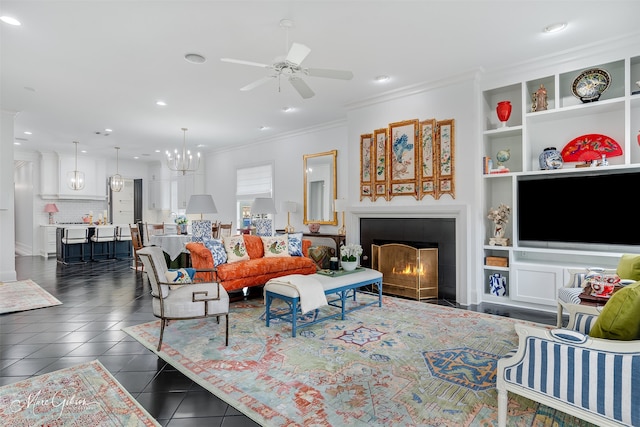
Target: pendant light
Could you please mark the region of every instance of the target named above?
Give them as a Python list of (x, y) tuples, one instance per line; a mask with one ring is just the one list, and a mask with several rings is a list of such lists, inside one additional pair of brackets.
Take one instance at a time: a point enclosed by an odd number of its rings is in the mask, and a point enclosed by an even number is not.
[(182, 151), (180, 152), (176, 149), (173, 154), (168, 151), (166, 152), (167, 158), (167, 165), (170, 170), (181, 172), (183, 176), (188, 172), (193, 172), (198, 170), (200, 159), (200, 155), (199, 151), (194, 159), (190, 151), (186, 150), (186, 134), (187, 128), (180, 128), (183, 132), (183, 140)]
[(116, 174), (110, 177), (110, 187), (111, 191), (115, 192), (119, 192), (123, 189), (124, 185), (124, 181), (123, 177), (119, 173), (119, 157), (118, 155), (120, 147), (115, 147), (116, 151)]
[(85, 185), (85, 181), (84, 172), (78, 171), (77, 162), (78, 157), (77, 152), (77, 147), (80, 142), (74, 141), (73, 142), (75, 145), (75, 167), (74, 171), (67, 172), (67, 182), (69, 187), (73, 190), (80, 190), (84, 189)]

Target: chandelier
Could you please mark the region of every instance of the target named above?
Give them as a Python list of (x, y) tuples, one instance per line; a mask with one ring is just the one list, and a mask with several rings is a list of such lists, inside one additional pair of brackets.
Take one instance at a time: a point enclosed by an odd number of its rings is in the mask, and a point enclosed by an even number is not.
[(196, 158), (186, 148), (186, 134), (187, 128), (180, 128), (183, 132), (183, 138), (182, 151), (180, 152), (176, 149), (173, 154), (166, 150), (168, 168), (174, 171), (179, 171), (184, 175), (188, 172), (193, 172), (198, 170), (200, 159), (200, 153), (197, 153)]
[(77, 162), (78, 157), (77, 154), (77, 146), (79, 142), (73, 141), (75, 145), (75, 167), (74, 171), (67, 172), (67, 183), (69, 187), (73, 190), (81, 190), (85, 188), (85, 183), (84, 172), (78, 171)]
[(124, 181), (123, 177), (119, 173), (119, 155), (118, 157), (120, 147), (115, 147), (116, 151), (116, 174), (110, 177), (110, 189), (114, 192), (119, 192), (123, 189), (124, 185)]

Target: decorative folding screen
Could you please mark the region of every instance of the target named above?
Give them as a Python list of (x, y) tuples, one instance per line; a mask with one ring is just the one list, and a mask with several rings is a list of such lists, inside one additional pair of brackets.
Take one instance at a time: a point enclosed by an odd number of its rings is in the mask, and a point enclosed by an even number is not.
[(360, 200), (367, 197), (371, 199), (372, 197), (372, 184), (373, 186), (372, 170), (373, 166), (372, 162), (373, 148), (373, 134), (364, 134), (360, 136), (360, 191)]

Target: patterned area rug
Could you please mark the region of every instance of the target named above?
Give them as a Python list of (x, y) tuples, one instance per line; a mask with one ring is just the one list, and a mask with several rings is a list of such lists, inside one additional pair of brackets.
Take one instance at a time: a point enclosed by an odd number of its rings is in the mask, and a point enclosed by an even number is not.
[(88, 363), (38, 376), (13, 384), (0, 387), (0, 412), (1, 424), (5, 426), (73, 426), (79, 427), (118, 426), (160, 426), (135, 399), (126, 391), (98, 360)]
[(9, 282), (4, 282), (0, 283), (0, 314), (22, 311), (63, 304), (61, 302), (30, 279), (21, 281)]
[[(298, 330), (298, 338), (292, 338), (290, 325), (274, 321), (269, 329), (264, 324), (264, 306), (257, 301), (235, 303), (231, 306), (229, 347), (224, 347), (224, 320), (193, 320), (172, 322), (165, 331), (163, 350), (157, 354), (186, 375), (260, 424), (267, 426), (497, 426), (497, 396), (495, 381), (497, 359), (518, 345), (512, 319), (393, 298), (385, 296), (383, 307), (368, 307), (349, 313), (346, 320), (334, 319)], [(537, 413), (539, 404), (510, 394), (509, 426), (558, 425), (554, 413)], [(126, 332), (155, 352), (160, 329), (158, 321), (126, 328)], [(587, 425), (571, 416), (564, 426)]]

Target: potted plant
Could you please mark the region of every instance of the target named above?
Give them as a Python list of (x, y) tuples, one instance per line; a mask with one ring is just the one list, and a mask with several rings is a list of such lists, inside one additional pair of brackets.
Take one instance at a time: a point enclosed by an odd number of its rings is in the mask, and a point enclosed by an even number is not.
[(340, 250), (341, 260), (341, 264), (342, 268), (346, 271), (351, 271), (355, 270), (359, 262), (359, 258), (363, 252), (362, 247), (358, 244), (350, 244), (341, 246)]
[(175, 222), (178, 226), (180, 231), (180, 235), (181, 234), (187, 235), (187, 228), (188, 220), (186, 216), (184, 215), (180, 215), (175, 218)]

